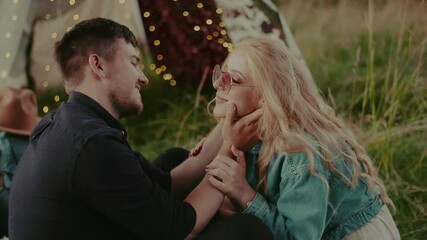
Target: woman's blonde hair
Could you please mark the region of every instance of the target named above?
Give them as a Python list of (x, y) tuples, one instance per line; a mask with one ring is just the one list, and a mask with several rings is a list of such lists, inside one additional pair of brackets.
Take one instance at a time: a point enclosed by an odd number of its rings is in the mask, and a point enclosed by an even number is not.
[[(388, 196), (384, 185), (379, 178), (371, 160), (364, 149), (357, 141), (353, 134), (335, 114), (334, 110), (326, 104), (316, 85), (304, 64), (290, 53), (283, 42), (260, 38), (247, 38), (240, 41), (234, 50), (246, 58), (246, 75), (252, 78), (256, 89), (263, 103), (263, 113), (259, 121), (258, 134), (263, 143), (258, 159), (260, 180), (258, 187), (262, 186), (267, 194), (267, 168), (275, 153), (305, 152), (310, 160), (312, 174), (318, 175), (314, 170), (314, 154), (319, 155), (329, 169), (345, 178), (350, 186), (354, 187), (360, 177), (366, 181), (371, 189), (378, 188), (384, 202), (392, 203)], [(343, 156), (348, 160), (346, 164), (351, 172), (351, 176), (347, 176), (334, 166), (334, 160), (339, 156)]]

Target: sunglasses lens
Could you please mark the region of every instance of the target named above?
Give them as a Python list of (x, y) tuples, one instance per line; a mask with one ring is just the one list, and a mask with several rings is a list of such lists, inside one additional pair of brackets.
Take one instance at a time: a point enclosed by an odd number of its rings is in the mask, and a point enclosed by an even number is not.
[(224, 90), (224, 91), (228, 93), (230, 91), (231, 85), (230, 86), (231, 82), (231, 77), (229, 73), (228, 72), (224, 72), (223, 74), (222, 72), (222, 79)]
[(230, 85), (231, 76), (226, 72), (222, 72), (220, 66), (218, 65), (216, 65), (213, 70), (212, 79), (213, 84), (215, 88), (218, 87), (222, 87), (224, 91), (228, 93), (229, 91), (231, 86)]

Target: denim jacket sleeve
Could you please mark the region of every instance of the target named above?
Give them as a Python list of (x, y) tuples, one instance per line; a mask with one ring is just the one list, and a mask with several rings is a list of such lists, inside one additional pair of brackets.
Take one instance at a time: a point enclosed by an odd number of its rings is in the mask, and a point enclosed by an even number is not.
[[(269, 179), (269, 191), (271, 182), (279, 186), (278, 192), (268, 200), (258, 192), (253, 202), (243, 212), (257, 216), (272, 230), (276, 239), (320, 239), (324, 230), (328, 208), (328, 202), (327, 198), (328, 190), (322, 178), (314, 175), (310, 172), (310, 164), (305, 154), (300, 153), (294, 154), (286, 154), (280, 155), (274, 160), (269, 168), (268, 173), (274, 177), (280, 174), (280, 178), (270, 181)], [(315, 164), (315, 171), (321, 175), (327, 174), (322, 167)]]

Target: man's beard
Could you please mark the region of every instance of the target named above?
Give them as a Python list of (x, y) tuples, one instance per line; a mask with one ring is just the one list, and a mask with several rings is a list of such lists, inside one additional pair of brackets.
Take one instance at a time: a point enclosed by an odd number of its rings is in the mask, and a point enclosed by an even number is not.
[(142, 102), (138, 103), (133, 101), (126, 101), (126, 98), (122, 96), (117, 96), (116, 94), (112, 93), (110, 96), (110, 101), (112, 105), (112, 106), (119, 115), (119, 117), (135, 116), (141, 113), (143, 108)]

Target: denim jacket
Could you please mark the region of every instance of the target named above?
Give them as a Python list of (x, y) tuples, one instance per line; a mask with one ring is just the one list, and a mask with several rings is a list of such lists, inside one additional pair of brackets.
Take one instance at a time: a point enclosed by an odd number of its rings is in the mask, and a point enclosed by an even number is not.
[[(323, 178), (313, 175), (310, 171), (310, 164), (307, 155), (301, 151), (297, 153), (286, 153), (275, 154), (273, 161), (269, 164), (267, 172), (267, 180), (268, 192), (266, 196), (263, 190), (259, 190), (254, 200), (243, 212), (257, 216), (271, 229), (276, 239), (341, 239), (352, 232), (360, 228), (378, 214), (383, 204), (377, 192), (368, 191), (368, 185), (360, 179), (355, 187), (351, 188), (344, 178), (326, 168), (319, 156), (315, 157), (314, 169)], [(247, 165), (247, 179), (250, 185), (255, 188), (258, 182), (258, 154), (261, 147), (261, 142), (245, 153)], [(345, 161), (337, 161), (335, 166), (347, 176), (349, 176), (349, 172), (345, 170)], [(329, 186), (329, 199), (328, 190), (324, 183), (325, 179)]]

